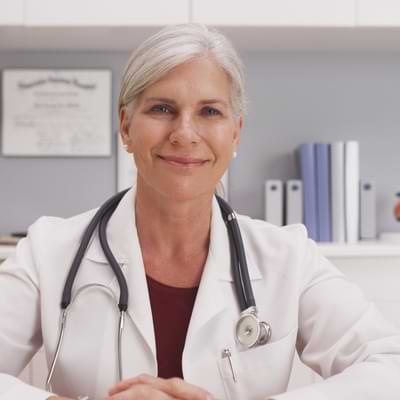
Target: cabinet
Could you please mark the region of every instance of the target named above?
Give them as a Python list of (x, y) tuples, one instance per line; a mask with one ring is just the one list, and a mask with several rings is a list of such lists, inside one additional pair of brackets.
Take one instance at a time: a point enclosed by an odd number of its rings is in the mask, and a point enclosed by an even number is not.
[[(400, 43), (397, 39), (400, 27), (400, 3), (396, 0), (248, 0), (176, 0), (168, 2), (161, 0), (84, 0), (0, 0), (0, 50), (128, 50), (132, 50), (161, 26), (192, 21), (219, 27), (240, 50), (313, 50), (400, 50)], [(394, 29), (386, 29), (390, 25)]]
[(379, 27), (400, 26), (400, 2), (397, 0), (358, 0), (357, 13), (357, 25), (364, 27)]
[(8, 26), (23, 25), (23, 20), (24, 0), (0, 0), (0, 25)]
[(241, 0), (193, 0), (193, 21), (202, 23), (216, 25), (257, 26), (267, 25), (272, 26), (355, 26), (355, 16), (356, 4), (355, 0), (279, 0), (248, 0), (244, 2)]
[(156, 0), (148, 0), (144, 1), (140, 0), (87, 0), (83, 1), (77, 0), (25, 0), (25, 24), (29, 26), (114, 26), (144, 26), (176, 24), (189, 21), (189, 0), (175, 0), (171, 2)]

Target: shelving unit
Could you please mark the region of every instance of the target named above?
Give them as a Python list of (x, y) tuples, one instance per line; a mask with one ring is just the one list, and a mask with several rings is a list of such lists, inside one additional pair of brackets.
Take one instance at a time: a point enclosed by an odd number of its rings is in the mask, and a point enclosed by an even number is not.
[[(371, 257), (375, 258), (388, 257), (400, 257), (400, 245), (378, 241), (362, 241), (355, 244), (320, 243), (318, 244), (318, 248), (324, 256), (334, 259), (343, 258), (362, 258)], [(15, 250), (15, 246), (8, 246), (0, 245), (0, 260), (2, 260), (13, 254)]]
[(161, 26), (192, 21), (215, 26), (228, 35), (238, 48), (252, 50), (400, 50), (400, 4), (395, 0), (313, 0), (291, 1), (271, 0), (259, 1), (221, 0), (217, 2), (210, 0), (176, 0), (171, 3), (158, 0), (149, 0), (143, 3), (138, 0), (111, 0), (100, 2), (93, 0), (80, 1), (62, 0), (56, 2), (49, 0), (0, 0), (0, 50), (83, 50), (130, 51)]
[(319, 243), (318, 246), (322, 254), (329, 258), (354, 258), (377, 257), (400, 257), (400, 245), (378, 241), (361, 241), (355, 244), (322, 243)]
[(15, 246), (7, 245), (0, 245), (0, 262), (10, 256), (15, 252)]

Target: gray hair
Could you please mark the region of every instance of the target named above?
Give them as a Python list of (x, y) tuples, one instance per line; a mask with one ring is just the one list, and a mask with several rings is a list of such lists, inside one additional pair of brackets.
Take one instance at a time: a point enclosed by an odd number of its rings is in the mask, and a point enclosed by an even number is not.
[(129, 105), (132, 111), (136, 101), (142, 92), (149, 86), (161, 78), (175, 67), (198, 57), (211, 56), (216, 62), (227, 74), (231, 82), (231, 104), (234, 114), (239, 115), (245, 112), (244, 75), (244, 67), (236, 51), (227, 38), (217, 31), (200, 24), (191, 23), (166, 27), (143, 42), (132, 54), (125, 69), (123, 74), (119, 99), (119, 110)]

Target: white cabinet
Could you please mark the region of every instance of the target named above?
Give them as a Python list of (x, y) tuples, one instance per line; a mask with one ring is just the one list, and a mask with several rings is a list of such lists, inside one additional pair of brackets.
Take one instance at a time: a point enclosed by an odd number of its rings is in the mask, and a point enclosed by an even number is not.
[(193, 21), (202, 23), (223, 26), (223, 25), (240, 26), (355, 26), (356, 0), (261, 0), (249, 0), (245, 1), (241, 0), (193, 0)]
[(0, 26), (6, 26), (23, 25), (23, 18), (24, 0), (0, 0)]
[(145, 26), (174, 24), (188, 22), (189, 18), (189, 0), (175, 0), (171, 1), (159, 0), (75, 0), (25, 0), (25, 23), (29, 26)]
[(400, 0), (358, 0), (357, 15), (357, 25), (366, 27), (371, 26), (381, 27), (388, 26), (400, 26)]

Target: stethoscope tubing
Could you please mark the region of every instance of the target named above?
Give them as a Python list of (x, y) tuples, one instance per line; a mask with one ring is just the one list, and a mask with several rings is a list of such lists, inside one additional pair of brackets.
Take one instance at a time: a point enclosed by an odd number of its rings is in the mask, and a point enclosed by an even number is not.
[[(119, 202), (129, 189), (129, 188), (118, 193), (106, 201), (98, 210), (88, 225), (83, 235), (77, 252), (75, 256), (68, 274), (62, 294), (61, 307), (62, 309), (66, 309), (71, 302), (72, 292), (72, 287), (80, 265), (83, 258), (88, 247), (94, 232), (104, 214), (110, 209), (113, 209)], [(119, 303), (122, 304), (121, 297)], [(120, 297), (123, 295), (121, 290)]]
[(215, 195), (220, 206), (227, 229), (229, 239), (231, 260), (231, 266), (235, 288), (241, 312), (245, 311), (252, 307), (255, 307), (255, 301), (248, 270), (243, 242), (235, 213), (228, 203), (223, 199), (217, 195)]
[(127, 310), (128, 306), (128, 298), (129, 296), (127, 283), (120, 266), (113, 254), (108, 243), (106, 236), (106, 231), (107, 225), (112, 214), (118, 204), (116, 204), (108, 210), (100, 220), (99, 225), (99, 238), (101, 246), (105, 256), (117, 279), (119, 285), (120, 291), (120, 297), (118, 306), (121, 312)]

